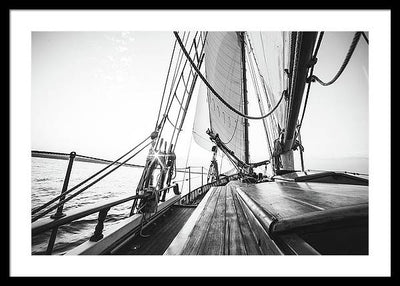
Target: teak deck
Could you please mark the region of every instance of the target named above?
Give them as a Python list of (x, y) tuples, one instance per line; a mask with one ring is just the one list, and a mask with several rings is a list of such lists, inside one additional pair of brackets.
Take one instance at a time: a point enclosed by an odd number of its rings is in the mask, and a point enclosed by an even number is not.
[(281, 254), (280, 250), (270, 238), (266, 232), (259, 234), (255, 233), (254, 229), (258, 223), (252, 216), (235, 190), (234, 185), (230, 184), (225, 186), (212, 188), (207, 194), (195, 212), (164, 254), (169, 255), (177, 254), (184, 255), (249, 255), (272, 254)]
[[(269, 235), (276, 231), (287, 231), (294, 228), (314, 224), (338, 221), (349, 218), (368, 217), (368, 186), (350, 185), (342, 185), (322, 183), (270, 182), (255, 184), (247, 184), (236, 182), (230, 182), (225, 186), (212, 188), (207, 194), (168, 248), (164, 254), (169, 255), (265, 255), (283, 254)], [(313, 252), (312, 248), (299, 240), (304, 245), (302, 252)]]
[(133, 238), (124, 246), (115, 253), (115, 255), (162, 255), (177, 234), (183, 226), (194, 210), (194, 208), (188, 207), (173, 206), (153, 223), (142, 230), (142, 235), (138, 234)]

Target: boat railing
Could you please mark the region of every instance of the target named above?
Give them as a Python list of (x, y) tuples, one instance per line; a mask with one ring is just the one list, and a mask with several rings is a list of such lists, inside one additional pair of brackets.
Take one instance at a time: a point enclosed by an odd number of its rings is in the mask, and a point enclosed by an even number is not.
[(216, 186), (224, 185), (230, 181), (231, 180), (236, 178), (238, 174), (233, 174), (235, 175), (225, 176), (223, 177), (218, 180), (211, 182), (194, 189), (190, 191), (179, 200), (179, 205), (190, 205), (194, 203), (192, 202), (195, 202), (199, 196), (203, 195), (208, 192), (208, 191), (211, 187)]
[[(62, 189), (61, 194), (55, 197), (49, 201), (38, 207), (32, 210), (32, 223), (39, 219), (42, 218), (52, 211), (57, 209), (55, 214), (51, 216), (54, 220), (63, 216), (64, 216), (63, 211), (64, 204), (80, 194), (109, 175), (122, 166), (123, 166), (130, 160), (142, 151), (152, 143), (148, 142), (151, 136), (149, 136), (129, 151), (94, 174), (73, 187), (68, 189), (69, 180), (72, 168), (73, 163), (76, 156), (76, 152), (71, 152), (67, 169)], [(110, 170), (106, 172), (106, 170), (113, 166), (113, 165), (117, 165)], [(130, 155), (129, 157), (120, 162), (121, 158), (122, 159), (127, 156)], [(139, 149), (132, 156), (131, 153), (137, 149)], [(84, 184), (88, 184), (85, 187)], [(70, 195), (67, 198), (66, 195)], [(58, 200), (58, 203), (55, 202)], [(147, 142), (147, 144), (143, 144)], [(138, 148), (142, 146), (140, 149)], [(71, 192), (76, 191), (73, 193)]]
[[(145, 197), (145, 195), (130, 195), (125, 197), (105, 201), (101, 203), (91, 205), (75, 209), (67, 213), (63, 213), (63, 216), (56, 218), (48, 217), (32, 223), (32, 237), (38, 235), (47, 231), (52, 230), (46, 252), (48, 255), (52, 254), (55, 241), (59, 227), (93, 214), (98, 213), (98, 217), (94, 232), (89, 240), (96, 242), (103, 238), (104, 223), (108, 213), (111, 208), (132, 200)], [(174, 187), (173, 185), (159, 190), (160, 193)]]
[[(147, 195), (133, 195), (81, 208), (75, 209), (67, 213), (63, 213), (64, 204), (83, 192), (128, 162), (132, 158), (149, 145), (151, 143), (143, 144), (150, 138), (148, 137), (127, 153), (109, 164), (104, 168), (72, 188), (68, 189), (69, 180), (74, 160), (76, 156), (75, 152), (70, 153), (69, 161), (62, 189), (59, 195), (42, 205), (32, 210), (32, 237), (50, 230), (51, 232), (47, 247), (46, 254), (52, 254), (59, 227), (98, 212), (98, 219), (93, 236), (89, 239), (92, 241), (99, 241), (103, 236), (104, 221), (110, 208), (132, 200), (139, 199)], [(222, 178), (214, 182), (203, 185), (204, 168), (201, 166), (201, 173), (202, 183), (201, 187), (191, 190), (191, 173), (197, 173), (191, 171), (191, 167), (187, 167), (189, 174), (189, 191), (178, 204), (184, 204), (189, 205), (200, 195), (205, 193), (213, 186), (226, 183), (230, 180), (228, 176)], [(121, 162), (119, 160), (125, 157), (139, 147), (141, 144), (143, 147), (133, 155)], [(174, 188), (176, 185), (171, 186), (158, 190), (159, 194), (167, 192), (170, 188)], [(117, 165), (112, 169), (100, 176), (100, 174), (113, 165)], [(54, 210), (54, 214), (50, 216), (45, 216)], [(75, 194), (71, 192), (75, 190)], [(187, 170), (182, 171), (187, 172)]]

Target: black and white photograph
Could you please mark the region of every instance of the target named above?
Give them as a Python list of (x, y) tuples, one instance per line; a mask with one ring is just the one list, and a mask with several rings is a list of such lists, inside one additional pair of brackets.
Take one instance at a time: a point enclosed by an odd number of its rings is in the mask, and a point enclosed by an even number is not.
[(12, 124), (11, 149), (10, 234), (11, 272), (18, 276), (236, 276), (383, 275), (390, 273), (390, 181), (390, 122), (388, 118), (390, 111), (390, 10), (346, 11), (335, 10), (269, 11), (145, 10), (108, 11), (19, 10), (11, 12), (11, 120)]

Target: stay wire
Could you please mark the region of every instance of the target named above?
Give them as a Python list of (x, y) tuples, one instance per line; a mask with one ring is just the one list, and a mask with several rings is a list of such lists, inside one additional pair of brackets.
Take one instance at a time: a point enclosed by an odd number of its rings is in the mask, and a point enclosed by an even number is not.
[[(190, 70), (190, 74), (193, 77), (192, 82), (190, 89), (190, 94), (188, 94), (188, 98), (186, 104), (186, 111), (185, 109), (181, 119), (178, 131), (179, 131), (175, 137), (174, 142), (175, 140), (173, 150), (175, 150), (179, 136), (180, 136), (180, 132), (182, 129), (184, 121), (186, 117), (188, 108), (190, 103), (197, 80), (198, 75), (193, 72), (193, 68), (191, 66)], [(200, 42), (201, 40), (202, 47), (200, 52), (200, 56), (196, 57), (198, 58), (198, 68), (202, 68), (201, 67), (203, 61), (204, 55), (205, 42), (207, 38), (207, 32), (206, 32), (203, 40), (200, 31), (199, 41), (197, 45), (197, 47)], [(194, 44), (196, 54), (198, 55), (196, 45), (195, 38), (194, 40)], [(192, 45), (191, 49), (194, 46)]]
[(364, 39), (369, 46), (369, 40), (366, 35), (365, 32), (361, 32)]
[[(262, 74), (256, 58), (254, 50), (252, 46), (251, 40), (249, 35), (247, 33), (247, 38), (249, 49), (249, 54), (252, 54), (252, 58), (254, 62), (258, 72), (258, 75), (260, 79), (263, 92), (264, 92), (265, 98), (267, 102), (268, 108), (271, 108), (271, 103), (268, 94), (273, 92), (268, 92), (267, 89), (266, 85), (265, 80)], [(274, 114), (270, 117), (271, 125), (275, 125), (273, 127), (269, 127), (271, 128), (270, 132), (272, 133), (272, 137), (277, 137), (277, 134), (274, 134), (274, 129), (279, 129), (279, 125), (276, 118), (275, 114)], [(261, 91), (260, 94), (261, 96)]]
[[(108, 175), (125, 164), (127, 162), (134, 157), (152, 143), (150, 142), (149, 142), (138, 151), (113, 169), (109, 171), (105, 174), (100, 177), (93, 182), (86, 186), (81, 189), (68, 197), (58, 202), (57, 204), (41, 213), (32, 219), (32, 223), (33, 222), (47, 214), (53, 210), (64, 204), (84, 191), (101, 180)], [(65, 193), (64, 193), (60, 195), (65, 195)], [(68, 192), (71, 192), (72, 188), (71, 190)]]
[(151, 137), (149, 136), (142, 141), (133, 148), (123, 155), (108, 165), (91, 176), (84, 180), (80, 183), (49, 201), (41, 206), (33, 210), (32, 211), (32, 215), (36, 213), (45, 208), (56, 201), (62, 197), (63, 197), (73, 191), (98, 175), (102, 172), (109, 168), (123, 158), (133, 151), (145, 142)]
[[(174, 74), (170, 85), (170, 89), (169, 94), (164, 110), (164, 114), (168, 114), (171, 105), (172, 105), (174, 93), (177, 93), (175, 88), (175, 92), (173, 92), (175, 85), (176, 87), (176, 82), (177, 76), (179, 72), (183, 58), (183, 55), (182, 50), (179, 50), (175, 66)], [(189, 34), (186, 39), (185, 38), (187, 32), (184, 32), (183, 37), (183, 39), (185, 39), (185, 44), (186, 45), (189, 38)], [(162, 125), (161, 130), (162, 130), (164, 125), (165, 125), (165, 120), (161, 121), (159, 125)]]
[[(165, 115), (168, 115), (170, 109), (173, 102), (173, 91), (175, 84), (177, 75), (180, 68), (183, 57), (183, 55), (181, 49), (180, 49), (177, 56), (175, 67), (172, 79), (171, 80), (170, 88), (168, 98), (165, 105), (164, 110), (164, 115), (161, 120), (157, 127), (159, 131), (159, 135), (156, 141), (156, 146), (157, 146), (165, 125), (166, 119)], [(189, 38), (189, 34), (186, 39), (185, 44), (186, 44)], [(184, 40), (185, 38), (186, 32), (184, 32), (183, 37)]]
[[(168, 116), (169, 113), (171, 108), (174, 101), (174, 97), (177, 99), (179, 104), (181, 104), (180, 103), (176, 95), (177, 90), (180, 82), (182, 78), (182, 74), (186, 68), (187, 62), (186, 60), (181, 70), (181, 66), (184, 56), (181, 49), (178, 55), (177, 63), (175, 67), (174, 77), (173, 77), (170, 89), (170, 93), (167, 102), (165, 106), (164, 115)], [(160, 130), (161, 130), (156, 142), (158, 144), (159, 141), (161, 137), (161, 134), (165, 125), (166, 118), (164, 117), (162, 121), (160, 123)], [(186, 46), (190, 36), (190, 32), (188, 32), (187, 35), (185, 43)], [(185, 92), (184, 95), (182, 99), (182, 103), (184, 101), (185, 97)], [(190, 52), (193, 46), (192, 44), (189, 52)], [(184, 32), (183, 39), (185, 36), (186, 32)], [(175, 125), (173, 126), (177, 129), (178, 129)], [(179, 72), (180, 76), (178, 77)], [(174, 128), (174, 132), (175, 134), (175, 130)], [(172, 138), (171, 141), (172, 143)]]
[(177, 41), (175, 38), (175, 41), (171, 57), (167, 73), (167, 75), (164, 86), (163, 90), (162, 99), (160, 105), (156, 122), (156, 125), (155, 127), (156, 129), (159, 124), (159, 122), (161, 111), (165, 96), (165, 93), (171, 69), (173, 60), (175, 53), (176, 45)]
[[(317, 60), (317, 56), (324, 34), (324, 32), (320, 32), (320, 34), (317, 43), (314, 53), (312, 57), (313, 63), (310, 70), (310, 74), (309, 78), (311, 79), (311, 78), (313, 75), (314, 67)], [(302, 113), (301, 119), (299, 124), (298, 125), (298, 132), (300, 132), (300, 128), (302, 125), (308, 101), (311, 84), (311, 80), (307, 80), (309, 81), (308, 82), (305, 100)]]
[[(253, 63), (250, 59), (250, 57), (248, 54), (248, 60), (250, 69), (250, 74), (252, 78), (253, 82), (254, 89), (256, 93), (258, 99), (258, 103), (260, 110), (262, 116), (264, 109), (262, 102), (260, 87), (259, 88), (258, 82), (254, 68)], [(268, 150), (270, 155), (271, 158), (272, 156), (272, 152), (270, 139), (268, 127), (268, 124), (265, 118), (263, 121), (264, 129), (267, 139), (268, 146)]]

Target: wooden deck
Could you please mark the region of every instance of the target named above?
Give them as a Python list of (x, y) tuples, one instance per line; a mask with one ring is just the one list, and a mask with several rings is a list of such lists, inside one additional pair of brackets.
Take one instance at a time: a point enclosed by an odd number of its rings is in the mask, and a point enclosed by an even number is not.
[[(225, 186), (212, 188), (207, 194), (168, 248), (164, 254), (169, 255), (268, 255), (283, 254), (282, 245), (278, 248), (279, 237), (290, 249), (292, 254), (319, 254), (292, 230), (312, 225), (329, 224), (351, 220), (368, 219), (368, 186), (320, 183), (290, 182), (270, 182), (255, 184), (246, 184), (236, 181), (232, 181)], [(299, 232), (303, 237), (308, 235)]]
[(281, 254), (279, 249), (262, 228), (238, 195), (233, 185), (228, 182), (228, 185), (220, 187), (215, 187), (210, 190), (184, 227), (171, 244), (165, 253), (167, 255), (249, 255), (274, 254)]
[(191, 207), (173, 206), (168, 210), (159, 218), (155, 222), (143, 229), (142, 236), (138, 234), (125, 245), (113, 254), (118, 255), (162, 255), (177, 234), (195, 209)]

